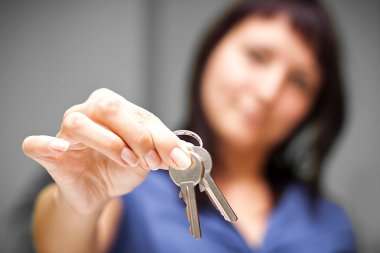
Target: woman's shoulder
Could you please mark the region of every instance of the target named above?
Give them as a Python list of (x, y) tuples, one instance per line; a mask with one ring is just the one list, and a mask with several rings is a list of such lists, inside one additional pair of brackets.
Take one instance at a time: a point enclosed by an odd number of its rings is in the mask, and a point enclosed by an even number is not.
[(317, 197), (313, 198), (307, 189), (307, 187), (299, 183), (295, 183), (288, 186), (284, 193), (284, 197), (287, 201), (291, 201), (293, 205), (295, 205), (302, 209), (308, 214), (309, 218), (317, 219), (320, 221), (328, 220), (332, 220), (340, 224), (345, 225), (349, 225), (349, 219), (346, 212), (342, 206), (336, 202), (333, 201), (322, 195)]
[(283, 200), (282, 201), (286, 203), (279, 203), (285, 206), (289, 205), (291, 209), (292, 208), (297, 209), (298, 216), (303, 218), (308, 223), (314, 223), (315, 226), (320, 227), (324, 227), (329, 228), (329, 231), (334, 230), (352, 230), (350, 220), (346, 212), (343, 207), (339, 204), (331, 200), (324, 196), (319, 196), (313, 199), (311, 195), (307, 189), (304, 185), (294, 183), (294, 184), (288, 186), (284, 194)]
[(280, 219), (285, 226), (289, 227), (289, 232), (299, 239), (301, 236), (305, 241), (312, 241), (318, 243), (323, 243), (324, 247), (328, 247), (344, 249), (348, 252), (355, 252), (355, 241), (353, 229), (349, 217), (343, 207), (337, 203), (323, 196), (320, 196), (313, 200), (306, 187), (300, 184), (293, 184), (288, 186), (280, 203), (278, 208), (282, 213)]

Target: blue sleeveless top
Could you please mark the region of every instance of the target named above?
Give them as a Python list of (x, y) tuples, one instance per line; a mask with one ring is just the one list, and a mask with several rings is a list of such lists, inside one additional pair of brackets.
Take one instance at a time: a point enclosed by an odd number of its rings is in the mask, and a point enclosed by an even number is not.
[(356, 252), (356, 248), (353, 233), (350, 222), (344, 211), (335, 204), (323, 199), (318, 200), (315, 214), (310, 213), (308, 205), (308, 196), (305, 189), (299, 185), (292, 185), (287, 188), (279, 202), (271, 213), (267, 230), (264, 240), (259, 248), (253, 248), (248, 245), (232, 224), (228, 223), (212, 205), (208, 208), (203, 208), (199, 210), (202, 238), (196, 241), (189, 233), (189, 224), (185, 215), (185, 203), (178, 197), (179, 189), (170, 179), (167, 171), (160, 170), (151, 172), (143, 183), (132, 192), (122, 197), (123, 205), (123, 213), (114, 244), (111, 250), (112, 253), (178, 253), (203, 252), (228, 253), (232, 252), (257, 253), (270, 253), (274, 252), (291, 253), (343, 253)]

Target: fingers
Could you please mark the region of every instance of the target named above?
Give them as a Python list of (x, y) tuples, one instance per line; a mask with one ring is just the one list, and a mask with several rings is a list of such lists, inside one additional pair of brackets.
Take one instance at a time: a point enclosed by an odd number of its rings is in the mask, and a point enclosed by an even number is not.
[(71, 144), (67, 141), (60, 138), (42, 135), (40, 136), (30, 136), (25, 139), (22, 145), (23, 152), (28, 156), (44, 167), (50, 175), (54, 178), (54, 169), (60, 162), (60, 157), (65, 154)]
[(152, 139), (147, 129), (130, 114), (120, 100), (110, 97), (104, 97), (94, 103), (93, 107), (92, 116), (94, 120), (105, 126), (122, 138), (140, 159), (144, 160), (150, 168), (158, 167), (161, 163), (161, 159), (154, 148)]
[(140, 161), (145, 161), (149, 168), (153, 169), (163, 164), (168, 164), (173, 167), (180, 168), (190, 167), (191, 161), (186, 148), (184, 148), (180, 141), (156, 116), (145, 110), (134, 105), (130, 105), (127, 101), (123, 101), (116, 97), (106, 96), (94, 102), (90, 114), (93, 119), (108, 128), (115, 133), (120, 136), (140, 159)]
[[(167, 128), (156, 116), (126, 100), (119, 95), (108, 89), (103, 88), (93, 92), (85, 103), (71, 107), (65, 112), (64, 121), (73, 112), (80, 112), (86, 115), (89, 119), (118, 136), (126, 144), (124, 149), (121, 152), (121, 158), (129, 164), (137, 157), (141, 166), (153, 169), (160, 167), (166, 168), (169, 166), (177, 168), (184, 168), (190, 166), (191, 162), (187, 147), (181, 143), (178, 137)], [(90, 146), (95, 149), (100, 150), (97, 146)], [(75, 131), (74, 127), (71, 131)], [(100, 151), (105, 153), (105, 150)]]
[(134, 167), (138, 165), (139, 159), (130, 149), (120, 137), (111, 131), (101, 126), (93, 121), (85, 115), (79, 112), (70, 112), (65, 116), (59, 136), (69, 140), (73, 143), (81, 143), (103, 154), (123, 167), (129, 166)]
[(66, 151), (69, 147), (70, 143), (67, 141), (60, 138), (48, 136), (40, 135), (42, 136), (30, 136), (25, 139), (22, 145), (23, 152), (28, 156), (34, 159), (44, 157), (50, 157)]
[(181, 140), (181, 142), (186, 149), (190, 149), (194, 147), (194, 145), (192, 143), (184, 141), (185, 140)]
[(188, 149), (184, 143), (169, 129), (156, 117), (152, 117), (148, 120), (144, 121), (144, 125), (148, 130), (153, 140), (153, 144), (164, 161), (168, 161), (168, 164), (174, 167), (179, 168), (186, 168), (191, 165), (191, 161), (189, 158), (189, 154)]

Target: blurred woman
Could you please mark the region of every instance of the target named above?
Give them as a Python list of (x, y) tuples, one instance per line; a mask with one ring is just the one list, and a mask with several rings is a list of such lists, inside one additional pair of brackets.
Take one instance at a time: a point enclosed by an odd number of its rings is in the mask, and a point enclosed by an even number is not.
[[(107, 89), (95, 90), (84, 103), (73, 106), (66, 111), (61, 128), (56, 137), (44, 136), (31, 136), (25, 139), (23, 146), (24, 153), (43, 165), (55, 182), (40, 192), (34, 211), (34, 240), (38, 252), (319, 252), (356, 252), (353, 231), (345, 212), (337, 205), (323, 198), (319, 189), (322, 166), (343, 125), (344, 116), (343, 95), (335, 33), (326, 11), (317, 0), (247, 0), (235, 3), (212, 27), (205, 38), (195, 62), (192, 81), (189, 118), (186, 128), (200, 134), (213, 158), (213, 178), (240, 219), (233, 225), (226, 222), (203, 195), (198, 196), (203, 238), (196, 242), (188, 233), (189, 225), (184, 214), (184, 204), (178, 197), (178, 190), (165, 171), (169, 166), (180, 169), (190, 166), (189, 145), (178, 138), (154, 115)], [(148, 173), (158, 168), (163, 170)]]

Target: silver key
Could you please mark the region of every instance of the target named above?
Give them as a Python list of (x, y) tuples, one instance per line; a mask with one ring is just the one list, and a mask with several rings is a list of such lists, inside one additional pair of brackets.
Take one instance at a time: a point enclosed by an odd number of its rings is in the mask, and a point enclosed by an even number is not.
[(169, 167), (169, 174), (172, 180), (176, 185), (180, 187), (180, 196), (184, 201), (186, 205), (186, 216), (190, 223), (190, 227), (189, 229), (190, 233), (195, 239), (199, 239), (201, 236), (201, 231), (199, 221), (197, 205), (195, 191), (195, 187), (200, 181), (204, 173), (204, 169), (202, 165), (201, 159), (198, 155), (193, 152), (191, 152), (192, 163), (190, 167), (184, 170), (179, 170)]
[(238, 218), (221, 192), (215, 183), (211, 176), (212, 164), (212, 160), (210, 155), (207, 150), (203, 148), (198, 146), (191, 147), (194, 152), (198, 154), (201, 158), (204, 168), (204, 174), (199, 184), (199, 187), (202, 192), (205, 191), (209, 197), (215, 208), (219, 210), (222, 215), (223, 215), (224, 219), (230, 222), (236, 222)]

